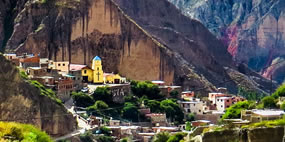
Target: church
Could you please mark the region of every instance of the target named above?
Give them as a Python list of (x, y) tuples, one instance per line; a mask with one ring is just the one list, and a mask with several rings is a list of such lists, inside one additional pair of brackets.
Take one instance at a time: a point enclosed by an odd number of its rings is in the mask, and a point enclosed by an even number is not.
[(126, 81), (126, 79), (122, 77), (118, 74), (108, 73), (104, 73), (102, 65), (102, 61), (100, 57), (98, 56), (97, 56), (93, 58), (92, 62), (92, 66), (91, 68), (87, 66), (81, 69), (82, 73), (83, 81), (85, 82), (97, 84), (118, 84), (125, 83)]

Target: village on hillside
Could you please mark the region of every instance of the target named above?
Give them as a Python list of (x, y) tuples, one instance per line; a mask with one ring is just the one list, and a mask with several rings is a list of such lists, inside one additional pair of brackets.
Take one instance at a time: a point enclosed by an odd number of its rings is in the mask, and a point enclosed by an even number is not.
[[(126, 138), (130, 138), (134, 141), (142, 141), (147, 142), (152, 140), (156, 134), (161, 132), (176, 133), (184, 132), (185, 133), (201, 133), (205, 128), (209, 129), (221, 124), (222, 119), (224, 124), (228, 124), (239, 127), (266, 120), (273, 120), (282, 118), (284, 111), (279, 109), (258, 109), (258, 107), (251, 109), (244, 109), (240, 110), (240, 118), (230, 119), (234, 117), (225, 117), (227, 110), (238, 104), (245, 105), (251, 105), (245, 98), (241, 96), (230, 94), (227, 89), (222, 87), (218, 88), (216, 92), (210, 92), (207, 97), (202, 97), (196, 94), (195, 90), (185, 90), (180, 86), (167, 86), (163, 80), (141, 81), (133, 81), (126, 78), (117, 73), (108, 73), (104, 72), (104, 64), (99, 56), (95, 56), (91, 62), (91, 66), (76, 64), (72, 64), (67, 61), (54, 61), (47, 58), (41, 58), (40, 55), (26, 54), (21, 55), (11, 54), (4, 54), (5, 57), (17, 66), (22, 73), (26, 73), (27, 78), (38, 82), (48, 89), (52, 90), (70, 112), (77, 118), (80, 128), (86, 131), (91, 131), (95, 135), (103, 134), (103, 128), (110, 130), (109, 136), (117, 140)], [(58, 140), (70, 138), (66, 136), (56, 140)]]

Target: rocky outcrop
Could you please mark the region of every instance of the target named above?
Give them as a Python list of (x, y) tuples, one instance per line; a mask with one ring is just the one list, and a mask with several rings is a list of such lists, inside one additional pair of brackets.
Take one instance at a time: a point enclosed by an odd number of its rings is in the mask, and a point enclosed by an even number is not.
[(270, 142), (283, 142), (284, 132), (284, 127), (276, 127), (272, 128), (262, 128), (242, 129), (228, 130), (218, 131), (208, 132), (201, 135), (195, 136), (196, 137), (190, 139), (189, 141), (192, 142)]
[(74, 119), (72, 114), (68, 113), (64, 106), (58, 104), (54, 101), (47, 97), (42, 95), (38, 89), (32, 86), (21, 78), (19, 74), (19, 70), (15, 67), (0, 54), (0, 121), (13, 121), (32, 124), (44, 131), (45, 131), (50, 135), (55, 137), (64, 135), (71, 132), (75, 130), (77, 126), (76, 120)]
[[(226, 47), (218, 40), (201, 24), (198, 21), (190, 19), (183, 15), (171, 4), (165, 0), (134, 0), (130, 1), (124, 0), (83, 0), (79, 1), (75, 0), (47, 0), (43, 3), (42, 1), (28, 1), (23, 8), (14, 21), (14, 30), (12, 35), (7, 43), (6, 52), (15, 51), (19, 53), (27, 52), (36, 54), (56, 60), (65, 60), (73, 63), (86, 64), (90, 64), (90, 62), (95, 55), (102, 56), (104, 71), (109, 72), (117, 72), (126, 77), (137, 80), (163, 80), (168, 84), (182, 85), (187, 90), (191, 90), (200, 91), (204, 93), (212, 91), (221, 86), (227, 87), (233, 93), (237, 91), (238, 84), (234, 81), (236, 78), (229, 75), (224, 68), (225, 67), (235, 70), (239, 70), (233, 63), (230, 55), (227, 51)], [(261, 89), (260, 84), (253, 81), (251, 89), (257, 88), (260, 90), (269, 92), (268, 85)], [(246, 74), (260, 79), (262, 77), (250, 74)], [(260, 80), (268, 82), (268, 80)]]
[[(279, 71), (284, 71), (284, 64), (279, 66), (273, 65), (275, 60), (282, 58), (284, 59), (285, 51), (284, 41), (285, 37), (285, 24), (285, 0), (279, 0), (270, 1), (266, 0), (226, 0), (228, 1), (214, 0), (203, 1), (197, 0), (169, 0), (182, 10), (184, 14), (201, 21), (204, 25), (224, 42), (224, 44), (228, 46), (228, 50), (236, 61), (245, 63), (253, 69), (259, 72), (269, 79), (272, 74), (273, 78), (280, 83), (281, 83), (285, 80), (284, 73)], [(264, 68), (271, 65), (275, 66), (272, 69)]]

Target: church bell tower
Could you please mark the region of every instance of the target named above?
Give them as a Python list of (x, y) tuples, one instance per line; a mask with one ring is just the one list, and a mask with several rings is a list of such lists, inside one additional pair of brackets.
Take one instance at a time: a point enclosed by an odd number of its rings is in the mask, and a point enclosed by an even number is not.
[(100, 57), (96, 56), (92, 61), (93, 78), (93, 83), (98, 84), (102, 84), (104, 83), (103, 76), (102, 61)]

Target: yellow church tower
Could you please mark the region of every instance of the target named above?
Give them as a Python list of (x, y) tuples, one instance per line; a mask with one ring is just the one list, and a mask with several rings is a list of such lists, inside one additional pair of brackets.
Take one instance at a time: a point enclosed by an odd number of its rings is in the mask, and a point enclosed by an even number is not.
[(96, 56), (92, 61), (93, 78), (93, 83), (99, 84), (103, 84), (104, 83), (103, 76), (102, 62), (100, 57)]

